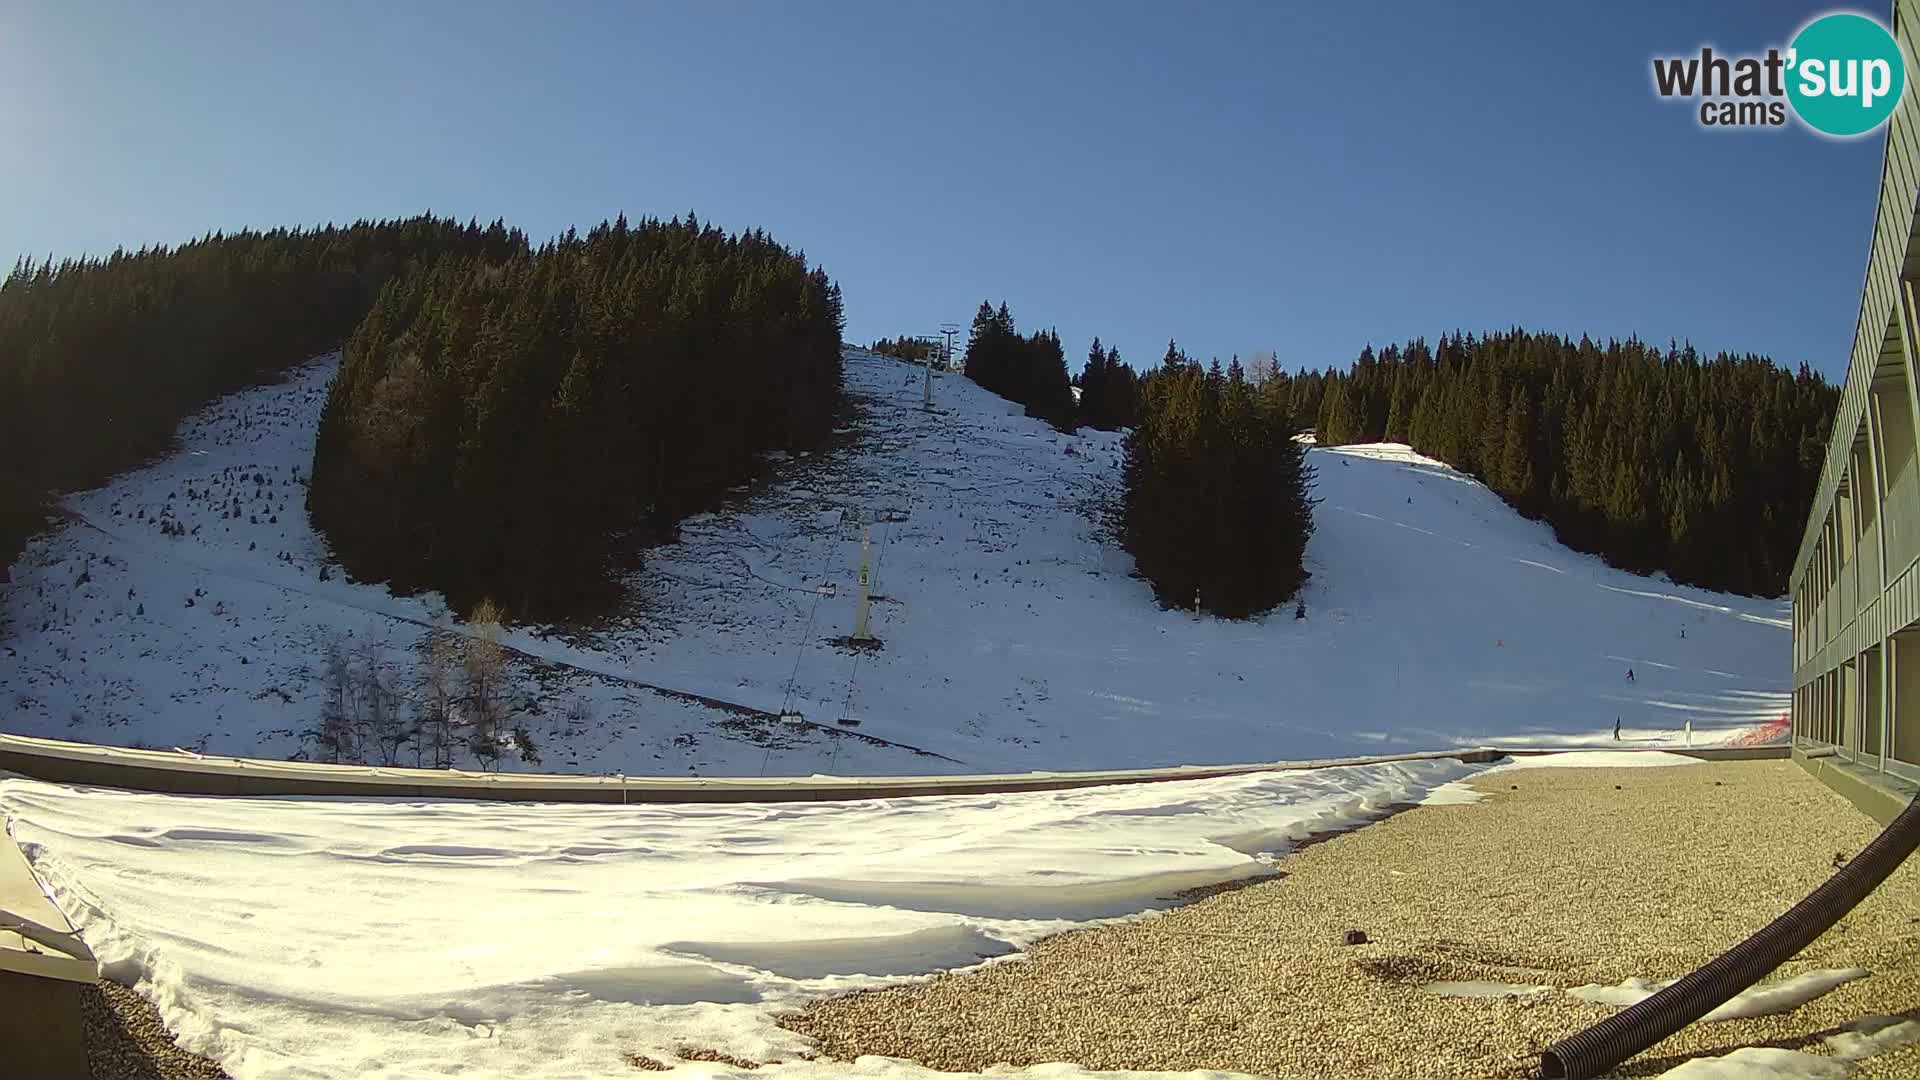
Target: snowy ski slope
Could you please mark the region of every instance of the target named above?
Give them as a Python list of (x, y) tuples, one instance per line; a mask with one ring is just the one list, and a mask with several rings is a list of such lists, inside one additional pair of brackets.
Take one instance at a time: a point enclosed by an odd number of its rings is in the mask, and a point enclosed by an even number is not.
[[(680, 542), (650, 554), (627, 609), (594, 626), (513, 633), (523, 710), (551, 771), (799, 774), (1101, 768), (1387, 753), (1477, 744), (1612, 747), (1615, 720), (1631, 745), (1670, 745), (1730, 738), (1786, 711), (1789, 644), (1786, 602), (1728, 597), (1620, 572), (1557, 545), (1546, 526), (1522, 520), (1477, 482), (1397, 445), (1313, 450), (1320, 498), (1304, 621), (1287, 610), (1237, 624), (1157, 609), (1124, 552), (1102, 536), (1090, 508), (1116, 493), (1120, 437), (1095, 431), (1065, 437), (955, 374), (936, 378), (936, 411), (921, 412), (921, 370), (853, 348), (845, 366), (854, 415), (828, 450), (774, 464), (771, 478), (685, 525)], [(10, 629), (0, 645), (0, 727), (24, 734), (277, 757), (300, 753), (317, 711), (314, 652), (329, 631), (372, 645), (402, 670), (441, 601), (346, 581), (300, 513), (314, 429), (334, 358), (298, 366), (284, 382), (235, 394), (182, 424), (177, 452), (63, 503), (69, 521), (23, 553), (0, 605)], [(862, 525), (871, 536), (879, 652), (856, 654), (832, 643), (851, 631)], [(771, 714), (792, 707), (822, 727), (798, 732), (652, 688), (696, 694)], [(858, 720), (858, 733), (936, 755), (845, 737), (840, 719)]]

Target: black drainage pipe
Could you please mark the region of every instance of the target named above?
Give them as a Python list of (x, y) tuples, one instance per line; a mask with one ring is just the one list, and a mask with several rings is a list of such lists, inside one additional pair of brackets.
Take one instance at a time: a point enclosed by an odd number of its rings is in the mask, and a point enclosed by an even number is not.
[(1691, 1023), (1750, 986), (1818, 938), (1888, 877), (1920, 844), (1920, 796), (1915, 799), (1874, 841), (1808, 896), (1746, 940), (1656, 994), (1550, 1047), (1541, 1054), (1540, 1075), (1546, 1080), (1587, 1080), (1603, 1073)]

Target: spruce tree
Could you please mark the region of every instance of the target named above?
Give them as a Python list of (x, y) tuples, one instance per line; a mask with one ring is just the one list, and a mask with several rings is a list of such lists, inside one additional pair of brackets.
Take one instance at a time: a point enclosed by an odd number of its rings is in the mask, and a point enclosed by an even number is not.
[(1104, 428), (1112, 411), (1110, 382), (1105, 352), (1097, 335), (1093, 340), (1078, 383), (1081, 390), (1078, 406), (1079, 421), (1089, 427)]
[(96, 258), (17, 263), (0, 287), (0, 461), (0, 565), (8, 564), (28, 536), (43, 526), (46, 494), (92, 487), (167, 447), (181, 418), (208, 400), (265, 379), (289, 365), (341, 346), (387, 285), (447, 256), (505, 258), (526, 247), (523, 234), (422, 217), (334, 226), (211, 234), (175, 247), (158, 246)]
[(617, 580), (649, 543), (670, 539), (681, 518), (712, 506), (728, 490), (758, 473), (764, 451), (810, 449), (828, 437), (839, 398), (843, 301), (822, 270), (756, 231), (731, 235), (690, 218), (683, 225), (647, 220), (564, 235), (535, 252), (447, 260), (391, 284), (352, 336), (323, 414), (307, 501), (313, 520), (355, 576), (405, 589), (438, 588), (458, 607), (495, 595), (524, 617), (559, 617), (601, 609), (617, 596)]
[(1293, 439), (1294, 426), (1257, 396), (1237, 366), (1203, 371), (1170, 344), (1169, 362), (1142, 380), (1140, 416), (1124, 443), (1122, 538), (1139, 571), (1164, 605), (1185, 609), (1198, 597), (1204, 610), (1223, 617), (1245, 618), (1267, 611), (1294, 595), (1305, 580), (1304, 549), (1312, 530), (1310, 484), (1304, 447)]
[(1716, 589), (1772, 595), (1784, 590), (1838, 394), (1803, 366), (1790, 374), (1763, 357), (1721, 355), (1705, 360), (1688, 344), (1674, 342), (1659, 350), (1636, 340), (1596, 342), (1515, 330), (1481, 336), (1449, 331), (1431, 351), (1422, 339), (1363, 353), (1350, 370), (1303, 374), (1261, 395), (1315, 426), (1326, 445), (1373, 437), (1402, 438), (1420, 451), (1479, 477), (1522, 513), (1547, 519), (1563, 542), (1630, 570), (1666, 570), (1677, 580)]
[(1129, 428), (1137, 424), (1141, 409), (1139, 378), (1131, 367), (1123, 362), (1117, 348), (1108, 346), (1105, 365), (1109, 406), (1105, 425), (1108, 429)]

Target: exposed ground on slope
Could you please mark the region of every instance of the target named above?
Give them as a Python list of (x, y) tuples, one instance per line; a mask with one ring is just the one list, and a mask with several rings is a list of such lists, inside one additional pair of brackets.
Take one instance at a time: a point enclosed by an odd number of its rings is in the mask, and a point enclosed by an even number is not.
[[(1424, 807), (1312, 847), (1282, 861), (1288, 876), (1215, 895), (1155, 919), (1071, 933), (1042, 942), (1024, 959), (914, 985), (824, 1000), (783, 1021), (837, 1059), (887, 1054), (954, 1071), (1065, 1060), (1098, 1069), (1220, 1069), (1283, 1077), (1523, 1076), (1542, 1047), (1613, 1011), (1558, 994), (1502, 999), (1441, 998), (1418, 989), (1429, 980), (1471, 980), (1563, 986), (1681, 976), (1784, 911), (1877, 834), (1875, 824), (1789, 762), (1768, 761), (1647, 769), (1542, 769), (1494, 773), (1474, 783), (1490, 797), (1480, 804)], [(1761, 1044), (1824, 1054), (1823, 1035), (1873, 1012), (1920, 1015), (1920, 865), (1910, 864), (1826, 935), (1770, 978), (1823, 968), (1864, 967), (1874, 973), (1783, 1015), (1692, 1026), (1625, 1065), (1615, 1076), (1653, 1076), (1689, 1057)], [(1859, 1076), (1908, 1075), (1920, 1058), (1913, 1048), (1862, 1063)], [(1365, 929), (1372, 943), (1344, 947), (1342, 932)]]
[(211, 1061), (180, 1049), (166, 1030), (156, 1008), (138, 993), (117, 984), (103, 981), (83, 993), (83, 1009), (91, 1080), (226, 1080), (228, 1075)]

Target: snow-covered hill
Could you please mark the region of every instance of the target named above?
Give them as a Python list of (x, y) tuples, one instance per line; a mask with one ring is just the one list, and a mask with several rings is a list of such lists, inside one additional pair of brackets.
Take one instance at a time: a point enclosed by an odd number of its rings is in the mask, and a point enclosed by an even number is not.
[[(845, 370), (855, 413), (829, 450), (775, 463), (771, 479), (685, 526), (679, 543), (652, 553), (635, 580), (631, 607), (596, 627), (511, 633), (529, 723), (549, 770), (801, 774), (1110, 767), (1384, 753), (1472, 744), (1612, 746), (1616, 719), (1627, 742), (1640, 745), (1714, 741), (1776, 718), (1786, 710), (1789, 644), (1786, 602), (1727, 597), (1616, 571), (1556, 544), (1547, 527), (1522, 520), (1477, 482), (1397, 445), (1313, 450), (1320, 497), (1303, 621), (1286, 608), (1258, 622), (1227, 623), (1157, 608), (1123, 552), (1097, 526), (1092, 507), (1116, 493), (1120, 437), (1092, 431), (1065, 437), (955, 374), (935, 378), (936, 411), (921, 411), (921, 369), (850, 349)], [(269, 756), (298, 754), (317, 713), (318, 645), (334, 632), (386, 659), (404, 682), (420, 635), (444, 604), (346, 581), (304, 519), (302, 486), (332, 357), (297, 367), (284, 382), (234, 395), (182, 424), (178, 452), (63, 503), (69, 522), (33, 543), (16, 564), (0, 610), (0, 728), (25, 734)], [(852, 630), (862, 527), (871, 538), (878, 651), (855, 653), (832, 643)], [(753, 714), (786, 708), (819, 726), (796, 731)]]

